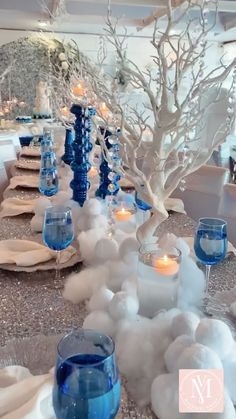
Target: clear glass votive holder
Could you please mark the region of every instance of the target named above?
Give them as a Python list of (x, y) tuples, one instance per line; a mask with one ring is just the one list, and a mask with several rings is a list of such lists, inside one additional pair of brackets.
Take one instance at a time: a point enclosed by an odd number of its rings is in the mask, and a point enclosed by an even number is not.
[(138, 273), (138, 292), (140, 304), (140, 314), (144, 315), (148, 317), (153, 317), (158, 311), (172, 308), (177, 306), (177, 302), (179, 282), (179, 274), (181, 259), (181, 251), (176, 248), (160, 248), (157, 243), (152, 243), (150, 244), (144, 244), (139, 250)]
[(134, 196), (131, 194), (122, 193), (120, 196), (114, 198), (112, 207), (112, 211), (115, 223), (116, 222), (122, 222), (131, 221), (133, 216), (134, 215), (135, 215), (137, 211), (137, 207), (134, 200)]

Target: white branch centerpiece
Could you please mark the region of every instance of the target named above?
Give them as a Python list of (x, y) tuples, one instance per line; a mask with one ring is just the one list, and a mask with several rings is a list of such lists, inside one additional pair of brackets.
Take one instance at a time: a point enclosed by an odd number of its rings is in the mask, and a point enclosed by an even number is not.
[[(124, 93), (120, 94), (117, 80), (110, 81), (92, 67), (88, 60), (81, 59), (81, 65), (85, 69), (92, 88), (99, 99), (105, 103), (110, 112), (119, 115), (121, 132), (120, 140), (123, 151), (122, 156), (124, 165), (128, 170), (121, 169), (122, 175), (131, 181), (142, 199), (151, 206), (151, 217), (137, 229), (137, 237), (140, 243), (151, 242), (158, 225), (168, 217), (165, 202), (187, 175), (195, 171), (208, 161), (212, 153), (225, 139), (231, 128), (234, 118), (233, 102), (236, 80), (236, 59), (227, 67), (221, 58), (217, 67), (209, 70), (205, 64), (205, 59), (209, 46), (206, 38), (216, 24), (208, 22), (209, 7), (215, 8), (215, 20), (217, 15), (217, 2), (206, 0), (199, 1), (187, 0), (177, 9), (172, 9), (172, 2), (168, 0), (166, 19), (156, 19), (155, 21), (151, 43), (153, 47), (152, 64), (143, 70), (133, 61), (128, 58), (126, 46), (128, 39), (127, 32), (119, 36), (117, 24), (108, 16), (106, 29), (108, 42), (112, 44), (115, 49), (121, 73), (129, 86), (142, 93), (143, 106), (130, 106), (128, 97)], [(231, 87), (227, 93), (229, 99), (228, 116), (224, 124), (218, 128), (216, 132), (209, 132), (206, 139), (204, 133), (206, 121), (205, 115), (211, 106), (221, 101), (222, 86), (227, 77), (231, 77)], [(148, 132), (150, 142), (146, 146), (144, 140)], [(206, 99), (211, 96), (211, 101)], [(140, 159), (144, 164), (140, 165)]]
[[(123, 35), (117, 34), (120, 30), (117, 22), (114, 23), (108, 13), (106, 30), (108, 42), (114, 47), (119, 67), (116, 78), (104, 74), (103, 65), (106, 59), (106, 50), (103, 45), (98, 54), (99, 65), (95, 65), (80, 51), (75, 43), (66, 44), (58, 40), (54, 41), (56, 46), (51, 55), (55, 62), (51, 64), (57, 73), (52, 78), (60, 87), (60, 96), (54, 88), (53, 103), (57, 115), (66, 120), (60, 109), (65, 103), (68, 110), (71, 103), (77, 100), (73, 93), (73, 85), (82, 79), (86, 84), (85, 93), (90, 103), (97, 104), (97, 112), (105, 126), (114, 125), (114, 121), (119, 128), (123, 162), (123, 167), (117, 167), (118, 172), (133, 184), (141, 199), (151, 206), (151, 217), (137, 229), (137, 237), (140, 243), (152, 242), (156, 229), (168, 216), (165, 206), (165, 202), (187, 175), (195, 171), (208, 161), (212, 153), (225, 139), (231, 128), (234, 118), (234, 108), (233, 104), (236, 74), (236, 58), (230, 65), (225, 65), (222, 58), (212, 70), (204, 64), (209, 45), (207, 40), (208, 34), (213, 30), (217, 14), (217, 1), (201, 0), (202, 1), (188, 0), (183, 2), (179, 8), (172, 8), (172, 1), (167, 1), (166, 16), (155, 20), (151, 42), (153, 49), (152, 61), (148, 67), (143, 69), (128, 57), (126, 45), (128, 41), (126, 29)], [(231, 78), (231, 88), (226, 92), (229, 100), (228, 116), (223, 124), (214, 132), (205, 133), (207, 111), (222, 100), (222, 87), (227, 77)], [(130, 89), (140, 92), (138, 107), (131, 105), (129, 99)], [(119, 82), (122, 78), (128, 91), (120, 90)], [(211, 8), (211, 24), (208, 20), (209, 8)], [(147, 136), (150, 138), (148, 144), (144, 141)], [(212, 23), (213, 8), (215, 13), (215, 18)], [(101, 103), (105, 104), (105, 110), (101, 107)], [(104, 148), (106, 143), (101, 139)], [(108, 160), (110, 153), (106, 153)]]

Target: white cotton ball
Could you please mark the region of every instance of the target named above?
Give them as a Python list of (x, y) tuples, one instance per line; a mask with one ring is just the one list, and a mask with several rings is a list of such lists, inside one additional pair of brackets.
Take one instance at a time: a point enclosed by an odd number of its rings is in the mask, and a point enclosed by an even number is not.
[(62, 61), (61, 66), (63, 70), (67, 71), (69, 67), (69, 65), (67, 61)]
[(64, 298), (73, 302), (74, 303), (78, 303), (87, 299), (91, 298), (95, 290), (97, 289), (105, 283), (107, 279), (108, 271), (105, 266), (100, 266), (95, 268), (87, 268), (78, 273), (69, 275), (66, 280), (65, 286), (63, 294)]
[(136, 231), (136, 220), (134, 215), (127, 221), (116, 221), (115, 225), (116, 229), (118, 229), (122, 232), (127, 235), (131, 235), (135, 233)]
[(204, 296), (205, 286), (205, 277), (204, 273), (200, 270), (194, 261), (189, 257), (185, 257), (181, 262), (179, 273), (180, 283), (178, 294), (178, 307), (184, 310), (188, 309), (192, 306), (199, 306), (201, 303)]
[(227, 389), (228, 392), (231, 399), (236, 406), (236, 343), (234, 343), (233, 348), (231, 352), (223, 362), (224, 374), (224, 384)]
[(78, 237), (77, 237), (79, 244), (80, 252), (84, 261), (88, 263), (89, 262), (94, 262), (94, 251), (96, 244), (104, 235), (104, 231), (101, 229), (92, 229), (84, 232), (79, 233)]
[(62, 61), (66, 60), (66, 56), (65, 53), (61, 52), (58, 56), (59, 60)]
[(132, 266), (127, 265), (123, 263), (124, 262), (117, 260), (119, 261), (113, 260), (115, 261), (109, 261), (108, 260), (107, 265), (109, 268), (109, 273), (110, 271), (109, 278), (109, 288), (110, 288), (115, 292), (120, 291), (122, 286), (123, 282), (133, 274), (133, 270)]
[(98, 310), (91, 312), (85, 319), (83, 324), (83, 328), (88, 329), (93, 329), (99, 331), (104, 334), (108, 335), (112, 337), (115, 333), (115, 323), (111, 318), (107, 312), (101, 310)]
[(83, 207), (83, 211), (87, 214), (95, 216), (101, 214), (102, 212), (102, 205), (101, 201), (95, 198), (91, 198), (85, 202)]
[(234, 302), (230, 305), (230, 311), (232, 315), (232, 316), (236, 317), (236, 301)]
[(221, 361), (216, 353), (208, 347), (198, 343), (195, 343), (185, 349), (180, 356), (177, 361), (177, 368), (180, 369), (221, 369), (222, 365)]
[(138, 299), (133, 295), (129, 295), (128, 293), (124, 291), (119, 291), (121, 292), (116, 293), (109, 304), (108, 309), (111, 316), (114, 320), (119, 320), (123, 318), (126, 318), (134, 316), (138, 313), (139, 305)]
[(190, 249), (188, 245), (184, 239), (179, 237), (180, 238), (177, 238), (176, 242), (175, 247), (181, 251), (181, 256), (182, 258), (186, 257), (190, 255)]
[(90, 227), (89, 222), (90, 222), (89, 218), (86, 214), (80, 213), (80, 214), (77, 221), (77, 226), (78, 228), (81, 232), (89, 230)]
[(106, 216), (102, 214), (101, 214), (99, 215), (98, 215), (90, 217), (89, 224), (90, 228), (104, 228), (104, 234), (106, 229), (107, 231), (108, 224), (108, 220)]
[(199, 317), (193, 313), (191, 312), (185, 312), (178, 315), (174, 318), (172, 322), (171, 333), (174, 340), (177, 336), (184, 335), (194, 336), (195, 332), (196, 329), (200, 321)]
[(31, 230), (35, 232), (42, 232), (43, 229), (44, 217), (40, 215), (36, 215), (34, 216), (33, 216), (30, 222)]
[(126, 261), (129, 261), (129, 257), (130, 253), (138, 253), (138, 252), (140, 245), (137, 240), (137, 239), (131, 237), (124, 240), (121, 244), (119, 248), (119, 252), (120, 258)]
[(174, 374), (163, 374), (156, 377), (152, 384), (151, 389), (151, 402), (152, 408), (154, 412), (159, 419), (181, 419), (185, 418), (188, 419), (189, 415), (187, 414), (179, 413), (179, 405), (178, 382), (178, 375)]
[(160, 239), (158, 243), (161, 248), (172, 248), (176, 247), (177, 236), (172, 233), (166, 233), (168, 234), (164, 234)]
[(71, 193), (69, 192), (64, 191), (60, 191), (55, 195), (51, 198), (53, 205), (66, 205), (67, 207), (68, 202), (71, 198)]
[(117, 259), (118, 255), (118, 245), (116, 241), (110, 238), (101, 238), (96, 244), (94, 252), (95, 257), (98, 262), (103, 262), (109, 260), (113, 260)]
[(157, 319), (159, 322), (160, 318), (162, 320), (166, 320), (169, 326), (171, 326), (173, 320), (177, 315), (181, 314), (181, 310), (180, 310), (177, 308), (173, 308), (165, 311), (161, 311), (157, 314), (156, 315), (152, 320), (154, 323)]
[(134, 277), (129, 277), (129, 279), (125, 280), (122, 285), (121, 288), (122, 291), (126, 291), (127, 292), (131, 295), (135, 295), (137, 299), (137, 279), (134, 275)]
[(110, 301), (111, 301), (114, 295), (114, 293), (110, 290), (107, 288), (103, 286), (92, 296), (88, 304), (88, 307), (90, 311), (101, 310), (106, 310)]
[(194, 341), (193, 337), (185, 335), (180, 335), (182, 336), (179, 336), (170, 344), (165, 353), (164, 356), (166, 366), (169, 372), (173, 372), (177, 371), (177, 362), (179, 357), (185, 348), (189, 347), (190, 345), (194, 343)]
[(46, 208), (48, 208), (52, 206), (50, 199), (42, 197), (36, 200), (34, 207), (34, 211), (36, 215), (44, 215)]
[(231, 400), (226, 391), (224, 394), (224, 412), (222, 413), (193, 413), (191, 417), (193, 419), (234, 419), (236, 418), (235, 409)]
[(224, 359), (228, 354), (231, 350), (234, 342), (231, 332), (229, 328), (223, 321), (216, 319), (212, 319), (204, 318), (200, 322), (195, 334), (196, 341), (202, 344), (207, 346), (213, 350), (219, 355), (220, 359)]
[(91, 280), (87, 278), (87, 274), (86, 270), (76, 274), (72, 274), (67, 278), (64, 289), (63, 296), (66, 300), (70, 300), (72, 302), (76, 304), (81, 302), (91, 297), (92, 293), (92, 287)]
[(133, 380), (148, 375), (147, 368), (152, 366), (151, 371), (155, 373), (155, 368), (153, 368), (153, 354), (154, 352), (153, 347), (150, 341), (150, 319), (142, 319), (137, 321), (138, 316), (121, 321), (117, 324), (116, 347), (116, 351), (120, 372), (130, 379)]
[[(173, 340), (171, 336), (171, 316), (169, 315), (169, 311), (164, 313), (160, 313), (151, 321), (152, 327), (151, 340), (153, 343), (157, 356), (160, 358), (161, 356), (163, 365), (164, 365), (164, 353), (167, 349)], [(159, 360), (160, 363), (160, 359)]]

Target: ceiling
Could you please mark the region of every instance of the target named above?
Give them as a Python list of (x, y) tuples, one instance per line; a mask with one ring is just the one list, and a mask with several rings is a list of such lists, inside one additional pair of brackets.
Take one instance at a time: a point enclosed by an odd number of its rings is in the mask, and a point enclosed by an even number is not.
[[(0, 0), (0, 29), (22, 30), (38, 30), (40, 29), (57, 32), (72, 33), (101, 33), (104, 26), (104, 18), (107, 13), (107, 0)], [(141, 27), (145, 18), (144, 22), (149, 22), (148, 18), (154, 13), (163, 11), (165, 7), (167, 0), (111, 0), (111, 4), (112, 14), (120, 18), (120, 22), (136, 31), (136, 27)], [(220, 0), (219, 15), (217, 26), (214, 30), (214, 35), (221, 39), (236, 39), (236, 0)], [(144, 30), (137, 32), (137, 35), (144, 36), (150, 34), (150, 27), (146, 26)], [(184, 0), (171, 0), (174, 2)]]

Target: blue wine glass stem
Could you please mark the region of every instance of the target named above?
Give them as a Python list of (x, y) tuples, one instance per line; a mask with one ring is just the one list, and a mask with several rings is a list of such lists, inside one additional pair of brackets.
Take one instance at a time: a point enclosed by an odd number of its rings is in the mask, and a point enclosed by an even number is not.
[(59, 281), (60, 279), (60, 267), (59, 269), (60, 260), (61, 252), (59, 251), (55, 252), (57, 253), (56, 258), (56, 273), (55, 277), (56, 281)]
[(209, 287), (209, 282), (211, 267), (211, 265), (206, 265), (206, 288), (205, 293), (207, 298), (208, 297)]

